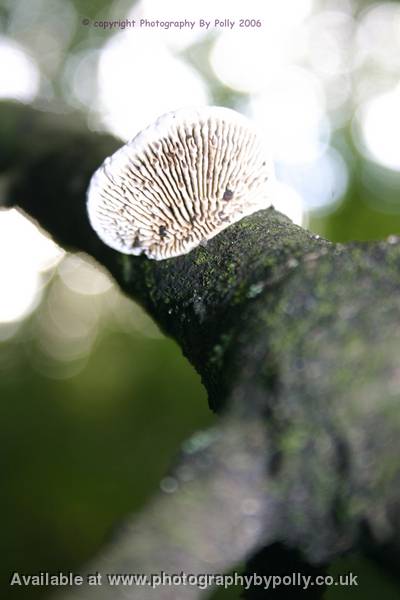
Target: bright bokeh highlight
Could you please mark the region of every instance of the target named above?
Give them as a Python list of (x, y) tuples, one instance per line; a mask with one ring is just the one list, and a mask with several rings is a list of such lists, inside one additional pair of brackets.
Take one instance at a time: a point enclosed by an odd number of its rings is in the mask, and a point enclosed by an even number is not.
[(359, 128), (361, 132), (361, 140), (363, 144), (362, 150), (371, 158), (389, 169), (400, 170), (400, 86), (394, 90), (385, 94), (373, 98), (362, 107), (358, 114)]
[(267, 141), (276, 160), (291, 163), (303, 163), (315, 160), (325, 151), (329, 142), (330, 129), (325, 110), (325, 98), (323, 89), (319, 81), (310, 71), (297, 67), (291, 67), (282, 71), (273, 78), (261, 93), (253, 96), (250, 102), (250, 115), (259, 126)]
[(205, 86), (199, 75), (181, 59), (173, 56), (162, 41), (157, 32), (138, 31), (133, 34), (129, 32), (116, 34), (104, 48), (101, 54), (99, 65), (100, 110), (105, 124), (115, 134), (125, 140), (129, 139), (162, 114), (187, 105), (203, 105), (208, 103), (209, 97)]
[(21, 46), (14, 41), (5, 37), (0, 36), (0, 98), (8, 98), (23, 101), (31, 101), (36, 95), (38, 91), (40, 78), (38, 69), (34, 61)]
[(273, 205), (276, 210), (286, 215), (297, 225), (302, 225), (304, 221), (303, 204), (302, 198), (293, 187), (280, 181), (276, 181), (274, 184)]
[(30, 314), (40, 300), (46, 272), (50, 270), (62, 257), (64, 252), (46, 236), (39, 232), (36, 226), (14, 209), (0, 212), (0, 283), (1, 287), (0, 302), (0, 324), (21, 320)]

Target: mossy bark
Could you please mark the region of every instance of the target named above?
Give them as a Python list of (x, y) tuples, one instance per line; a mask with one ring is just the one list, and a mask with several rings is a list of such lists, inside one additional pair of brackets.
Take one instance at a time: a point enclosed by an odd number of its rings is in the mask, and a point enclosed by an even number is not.
[[(206, 450), (200, 446), (195, 458), (183, 454), (181, 467), (190, 464), (194, 481), (184, 483), (173, 497), (160, 496), (126, 538), (124, 561), (130, 561), (130, 570), (156, 572), (158, 567), (199, 570), (212, 561), (213, 569), (227, 568), (267, 543), (282, 542), (300, 551), (311, 562), (322, 563), (344, 551), (362, 545), (361, 529), (369, 531), (369, 544), (376, 547), (383, 541), (399, 549), (400, 447), (400, 369), (398, 363), (400, 341), (400, 245), (395, 237), (386, 243), (334, 245), (302, 229), (271, 208), (249, 216), (183, 257), (157, 262), (144, 258), (122, 255), (106, 247), (88, 225), (84, 195), (92, 172), (120, 144), (112, 137), (70, 127), (62, 117), (47, 119), (32, 109), (4, 105), (13, 116), (13, 130), (0, 118), (1, 165), (13, 174), (6, 200), (8, 206), (18, 205), (66, 248), (85, 250), (109, 270), (124, 291), (145, 307), (166, 334), (176, 339), (185, 355), (199, 372), (208, 391), (211, 407), (222, 414), (218, 436), (211, 436)], [(213, 533), (212, 552), (232, 544), (225, 557), (204, 560), (203, 536)], [(241, 509), (253, 499), (253, 535)], [(245, 522), (238, 541), (229, 528), (243, 516)], [(19, 120), (29, 122), (34, 136), (26, 153), (27, 135)], [(218, 495), (214, 490), (219, 480), (235, 493)], [(159, 558), (159, 547), (169, 551), (172, 560), (165, 562)], [(177, 523), (176, 511), (191, 521)], [(241, 457), (248, 466), (247, 473), (238, 467)], [(169, 521), (175, 514), (173, 544)], [(177, 597), (164, 590), (157, 598)], [(140, 541), (143, 553), (131, 550)], [(206, 454), (208, 469), (200, 466)], [(23, 139), (12, 141), (18, 130)], [(232, 451), (232, 438), (238, 453)]]

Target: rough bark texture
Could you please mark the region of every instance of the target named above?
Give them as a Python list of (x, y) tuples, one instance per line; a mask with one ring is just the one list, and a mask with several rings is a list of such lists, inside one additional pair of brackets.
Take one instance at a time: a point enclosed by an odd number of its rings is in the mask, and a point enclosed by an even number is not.
[[(336, 246), (292, 224), (287, 218), (271, 209), (249, 216), (186, 256), (159, 262), (122, 255), (104, 246), (89, 226), (85, 208), (85, 191), (92, 172), (120, 144), (113, 138), (68, 125), (64, 117), (50, 118), (31, 109), (4, 104), (0, 121), (0, 166), (13, 174), (6, 198), (7, 206), (18, 205), (65, 247), (87, 251), (109, 270), (124, 291), (143, 305), (166, 333), (174, 338), (201, 375), (213, 409), (221, 413), (219, 427), (190, 441), (174, 474), (178, 487), (174, 494), (161, 494), (91, 569), (109, 572), (222, 572), (269, 543), (280, 542), (298, 550), (309, 562), (323, 564), (347, 549), (367, 545), (359, 532), (368, 530), (368, 546), (376, 550), (381, 543), (389, 546), (391, 559), (396, 564), (400, 542), (399, 500), (400, 496), (400, 369), (398, 363), (400, 344), (400, 245), (394, 237), (390, 242)], [(78, 598), (155, 598), (154, 589), (111, 591), (105, 586), (77, 591)], [(157, 589), (156, 598), (197, 598), (200, 590), (189, 587)]]

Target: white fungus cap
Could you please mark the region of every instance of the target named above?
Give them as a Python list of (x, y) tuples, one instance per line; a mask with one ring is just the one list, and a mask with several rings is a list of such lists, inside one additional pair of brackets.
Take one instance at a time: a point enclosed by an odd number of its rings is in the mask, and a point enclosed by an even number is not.
[(220, 107), (202, 107), (178, 110), (164, 115), (106, 160), (93, 176), (88, 191), (88, 213), (92, 227), (106, 244), (123, 253), (137, 255), (144, 253), (150, 258), (160, 260), (185, 254), (206, 240), (210, 239), (229, 225), (252, 213), (270, 205), (273, 170), (272, 164), (254, 127), (245, 117), (232, 110)]

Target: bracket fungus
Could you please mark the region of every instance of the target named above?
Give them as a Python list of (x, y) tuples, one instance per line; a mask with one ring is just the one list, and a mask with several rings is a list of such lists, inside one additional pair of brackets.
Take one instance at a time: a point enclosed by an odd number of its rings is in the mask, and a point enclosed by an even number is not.
[(183, 109), (161, 116), (155, 123), (144, 130), (105, 161), (92, 177), (88, 192), (88, 213), (92, 227), (106, 244), (123, 253), (137, 255), (144, 253), (150, 258), (160, 260), (185, 254), (243, 217), (270, 205), (270, 191), (273, 174), (272, 163), (265, 151), (263, 143), (252, 123), (235, 111), (220, 107), (202, 107), (193, 109)]

